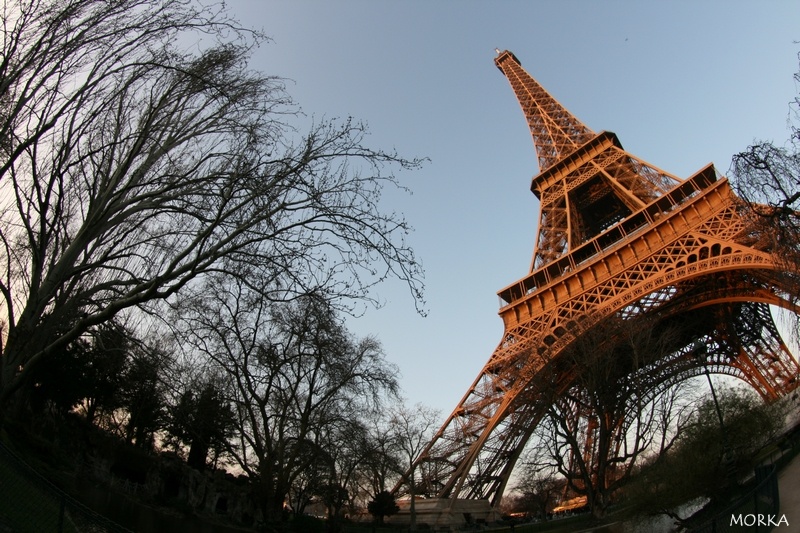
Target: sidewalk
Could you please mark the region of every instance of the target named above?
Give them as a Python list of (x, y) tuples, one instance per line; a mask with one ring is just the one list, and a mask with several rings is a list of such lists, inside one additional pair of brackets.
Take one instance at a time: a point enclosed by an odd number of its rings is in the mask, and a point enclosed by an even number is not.
[(781, 526), (777, 527), (772, 531), (775, 533), (800, 533), (800, 455), (798, 455), (785, 467), (779, 472), (778, 479), (781, 514), (786, 516), (789, 526)]

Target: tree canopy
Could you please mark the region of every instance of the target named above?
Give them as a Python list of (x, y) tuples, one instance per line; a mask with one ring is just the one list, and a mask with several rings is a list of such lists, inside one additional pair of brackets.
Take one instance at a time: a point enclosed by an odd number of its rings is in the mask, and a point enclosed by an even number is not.
[(384, 186), (400, 186), (391, 169), (414, 168), (421, 162), (365, 146), (366, 126), (353, 120), (317, 120), (302, 134), (291, 121), (298, 113), (280, 78), (249, 69), (251, 50), (268, 39), (231, 19), (220, 5), (205, 5), (179, 0), (9, 0), (0, 14), (4, 27), (0, 71), (0, 289), (2, 298), (4, 343), (0, 365), (0, 407), (21, 387), (38, 365), (47, 364), (92, 327), (131, 310), (152, 312), (158, 302), (168, 300), (213, 272), (248, 282), (274, 302), (306, 294), (320, 294), (346, 309), (355, 300), (372, 300), (370, 289), (389, 275), (405, 281), (420, 305), (422, 270), (405, 238), (410, 228), (402, 216), (381, 210), (380, 195)]
[[(729, 174), (739, 196), (743, 199), (745, 212), (751, 223), (751, 234), (765, 242), (765, 248), (771, 250), (776, 259), (785, 265), (785, 272), (779, 273), (782, 280), (795, 289), (783, 296), (797, 305), (797, 298), (800, 293), (800, 219), (800, 96), (796, 96), (791, 103), (788, 119), (789, 137), (785, 143), (777, 144), (772, 141), (756, 140), (744, 150), (733, 156)], [(794, 74), (795, 83), (800, 84), (800, 70)]]

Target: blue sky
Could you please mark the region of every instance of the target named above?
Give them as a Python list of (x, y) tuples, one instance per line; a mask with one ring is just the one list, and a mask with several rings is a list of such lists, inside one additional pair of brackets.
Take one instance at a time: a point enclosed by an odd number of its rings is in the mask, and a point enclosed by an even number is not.
[(684, 179), (711, 161), (725, 174), (732, 156), (759, 138), (782, 144), (788, 137), (788, 102), (798, 93), (792, 77), (798, 69), (800, 3), (795, 0), (702, 2), (564, 1), (294, 1), (227, 0), (230, 10), (248, 26), (263, 30), (273, 40), (256, 50), (252, 67), (288, 79), (287, 90), (308, 115), (359, 118), (370, 124), (370, 146), (396, 150), (406, 157), (430, 157), (423, 169), (398, 175), (414, 194), (387, 194), (386, 209), (402, 211), (415, 229), (410, 240), (425, 267), (428, 317), (418, 316), (411, 296), (400, 283), (387, 283), (377, 290), (386, 305), (348, 323), (356, 335), (374, 334), (382, 341), (388, 358), (400, 367), (404, 394), (411, 403), (421, 402), (448, 414), (458, 403), (502, 337), (496, 292), (528, 273), (539, 206), (529, 188), (530, 178), (538, 172), (532, 142), (521, 112), (508, 83), (494, 65), (495, 48), (512, 50), (529, 73), (591, 129), (615, 131), (627, 151)]

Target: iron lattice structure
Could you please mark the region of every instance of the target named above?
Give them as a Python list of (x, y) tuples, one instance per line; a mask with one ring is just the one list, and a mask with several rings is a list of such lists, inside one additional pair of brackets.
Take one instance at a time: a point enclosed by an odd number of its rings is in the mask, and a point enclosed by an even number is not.
[[(753, 227), (743, 204), (711, 164), (687, 179), (676, 178), (625, 151), (614, 133), (591, 131), (542, 88), (524, 69), (513, 54), (505, 50), (496, 57), (495, 64), (508, 79), (527, 120), (537, 154), (540, 173), (532, 179), (531, 189), (540, 202), (538, 233), (529, 275), (499, 291), (504, 337), (462, 399), (416, 461), (413, 471), (438, 498), (489, 500), (493, 505), (499, 502), (518, 457), (547, 407), (535, 380), (545, 368), (551, 369), (576, 340), (611, 317), (648, 317), (649, 324), (683, 323), (669, 355), (643, 369), (651, 395), (683, 379), (707, 372), (729, 374), (747, 382), (766, 400), (773, 400), (797, 388), (800, 367), (782, 340), (768, 306), (776, 305), (798, 313), (792, 297), (798, 287), (791, 272)], [(568, 387), (569, 373), (559, 377)]]

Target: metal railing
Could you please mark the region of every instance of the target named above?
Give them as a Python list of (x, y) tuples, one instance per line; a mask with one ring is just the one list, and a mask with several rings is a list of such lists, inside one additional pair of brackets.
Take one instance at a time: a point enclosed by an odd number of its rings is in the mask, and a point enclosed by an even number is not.
[(84, 533), (132, 533), (127, 529), (122, 527), (85, 506), (54, 485), (9, 449), (0, 440), (0, 531), (10, 530), (16, 533)]
[(690, 533), (722, 533), (726, 532), (749, 533), (766, 533), (772, 531), (779, 516), (780, 506), (777, 469), (775, 465), (768, 465), (756, 468), (756, 486), (750, 491), (732, 503), (708, 522), (699, 527), (692, 529)]

